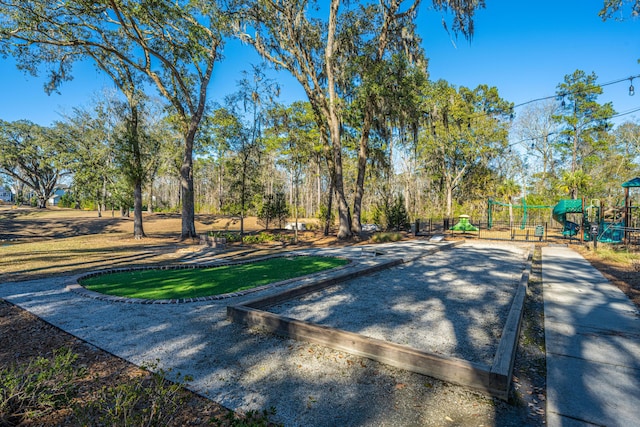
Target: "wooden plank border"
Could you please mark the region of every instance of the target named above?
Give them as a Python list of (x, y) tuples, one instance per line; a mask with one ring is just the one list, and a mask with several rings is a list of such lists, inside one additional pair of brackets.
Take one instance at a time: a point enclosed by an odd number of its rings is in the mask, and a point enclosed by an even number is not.
[(367, 269), (353, 272), (295, 288), (270, 296), (227, 307), (227, 319), (237, 323), (242, 323), (282, 336), (315, 343), (404, 369), (463, 386), (508, 401), (511, 379), (531, 266), (531, 254), (528, 253), (526, 267), (523, 271), (507, 319), (492, 367), (458, 358), (444, 356), (338, 329), (277, 315), (262, 309), (344, 281), (403, 263), (402, 259), (392, 260)]
[(495, 396), (504, 400), (508, 400), (512, 375), (517, 349), (517, 345), (523, 317), (524, 307), (532, 265), (533, 252), (529, 250), (525, 267), (522, 272), (520, 280), (506, 321), (491, 369), (492, 374), (506, 383), (501, 385), (502, 394)]

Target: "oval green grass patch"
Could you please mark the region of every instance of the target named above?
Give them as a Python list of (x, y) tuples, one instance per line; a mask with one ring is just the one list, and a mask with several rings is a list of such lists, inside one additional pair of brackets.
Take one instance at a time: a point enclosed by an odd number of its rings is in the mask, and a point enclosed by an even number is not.
[(256, 262), (207, 268), (171, 269), (153, 269), (137, 270), (99, 275), (81, 279), (80, 284), (92, 291), (114, 296), (159, 300), (203, 297), (231, 293), (314, 273), (345, 265), (349, 260), (333, 257), (311, 256), (293, 256), (272, 258)]

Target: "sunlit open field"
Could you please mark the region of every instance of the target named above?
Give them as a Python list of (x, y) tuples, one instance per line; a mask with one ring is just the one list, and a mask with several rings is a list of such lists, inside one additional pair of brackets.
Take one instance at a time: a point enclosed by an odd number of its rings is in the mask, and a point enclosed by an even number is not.
[[(117, 211), (112, 217), (111, 211), (106, 211), (100, 219), (96, 211), (51, 208), (40, 210), (32, 208), (14, 208), (4, 204), (0, 209), (0, 282), (15, 281), (61, 274), (71, 274), (116, 266), (169, 263), (189, 252), (203, 250), (198, 241), (180, 241), (181, 219), (178, 214), (144, 214), (143, 225), (147, 237), (139, 241), (133, 238), (133, 218), (122, 218)], [(212, 215), (197, 215), (196, 230), (203, 233), (212, 230), (239, 230), (239, 221), (226, 218), (217, 218)], [(256, 223), (255, 218), (246, 218), (245, 231), (255, 231), (263, 228)]]

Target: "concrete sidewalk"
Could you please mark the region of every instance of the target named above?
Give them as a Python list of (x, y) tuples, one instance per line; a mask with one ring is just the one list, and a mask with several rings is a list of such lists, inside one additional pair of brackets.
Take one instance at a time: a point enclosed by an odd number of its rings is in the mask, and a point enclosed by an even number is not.
[(631, 426), (640, 424), (640, 314), (631, 301), (616, 287), (606, 279), (579, 254), (566, 247), (543, 247), (542, 252), (542, 272), (544, 295), (545, 332), (547, 360), (547, 425), (551, 427), (562, 426)]

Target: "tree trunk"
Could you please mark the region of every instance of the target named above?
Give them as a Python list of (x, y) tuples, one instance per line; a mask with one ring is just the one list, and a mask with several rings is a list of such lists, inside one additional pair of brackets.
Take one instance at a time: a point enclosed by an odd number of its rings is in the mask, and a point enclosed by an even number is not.
[(142, 206), (142, 188), (144, 177), (144, 171), (142, 155), (140, 147), (139, 120), (138, 109), (134, 95), (132, 93), (128, 98), (131, 114), (129, 124), (129, 141), (133, 155), (131, 169), (132, 167), (130, 179), (133, 181), (134, 203), (134, 231), (133, 229), (134, 239), (138, 240), (146, 237), (143, 229)]
[(352, 238), (352, 233), (350, 227), (351, 223), (350, 212), (344, 191), (343, 172), (342, 166), (341, 149), (340, 147), (334, 145), (334, 156), (335, 160), (334, 171), (335, 176), (334, 179), (336, 195), (338, 200), (339, 227), (337, 235), (338, 239), (342, 240)]
[(373, 118), (373, 113), (370, 107), (365, 109), (365, 114), (362, 127), (362, 131), (359, 146), (357, 169), (358, 169), (357, 174), (356, 186), (354, 198), (353, 215), (351, 226), (352, 231), (359, 234), (362, 231), (361, 226), (361, 209), (364, 192), (364, 185), (368, 152), (368, 145), (371, 126)]
[(247, 190), (246, 188), (247, 170), (248, 157), (246, 153), (243, 153), (243, 157), (241, 189), (240, 224), (240, 235), (243, 236), (244, 234), (244, 225), (245, 209)]
[(330, 178), (330, 182), (328, 195), (327, 210), (324, 227), (324, 236), (328, 236), (329, 234), (331, 223), (331, 217), (333, 198), (334, 190), (333, 179), (332, 175)]
[(181, 240), (192, 239), (197, 238), (195, 226), (195, 207), (194, 198), (193, 175), (193, 144), (195, 137), (195, 128), (192, 128), (185, 137), (185, 144), (183, 160), (180, 170), (181, 196), (182, 207), (181, 216), (182, 221)]
[(223, 201), (223, 187), (224, 169), (222, 156), (220, 156), (219, 158), (220, 166), (219, 164), (218, 185), (218, 213), (222, 212), (224, 202)]
[(142, 210), (142, 184), (141, 180), (137, 180), (134, 185), (134, 230), (133, 234), (135, 239), (141, 239), (146, 237), (143, 229)]
[(44, 195), (43, 197), (42, 195), (37, 197), (38, 203), (38, 208), (41, 209), (45, 209), (46, 207), (47, 200)]
[(338, 201), (339, 227), (337, 237), (342, 240), (352, 237), (349, 208), (344, 191), (341, 138), (340, 129), (340, 122), (337, 112), (337, 105), (338, 101), (335, 89), (334, 62), (333, 54), (335, 46), (335, 35), (337, 24), (337, 17), (340, 0), (331, 0), (329, 21), (328, 26), (327, 45), (325, 53), (325, 67), (329, 97), (328, 104), (328, 112), (330, 136), (333, 150), (333, 157), (334, 163), (333, 168), (335, 189)]
[(291, 190), (291, 191), (289, 194), (289, 204), (293, 206), (295, 197), (294, 196), (294, 172), (292, 171), (290, 171), (289, 178), (289, 183)]
[(446, 203), (446, 214), (447, 218), (451, 218), (452, 214), (452, 200), (453, 186), (450, 180), (446, 179), (445, 181)]
[(107, 192), (107, 179), (104, 175), (102, 178), (102, 190), (99, 201), (98, 202), (98, 217), (102, 217), (102, 210), (107, 210), (104, 207), (106, 202)]
[(316, 201), (317, 199), (316, 206), (316, 212), (320, 209), (321, 203), (321, 181), (322, 183), (321, 174), (320, 155), (318, 154), (318, 158), (316, 159), (317, 163), (316, 165), (317, 167), (316, 182), (317, 190)]
[(147, 213), (149, 213), (149, 214), (153, 213), (153, 179), (151, 179), (149, 183), (148, 190)]
[(294, 236), (294, 244), (298, 244), (299, 239), (298, 232), (298, 187), (297, 185), (299, 177), (297, 173), (294, 185), (294, 215), (295, 219)]

